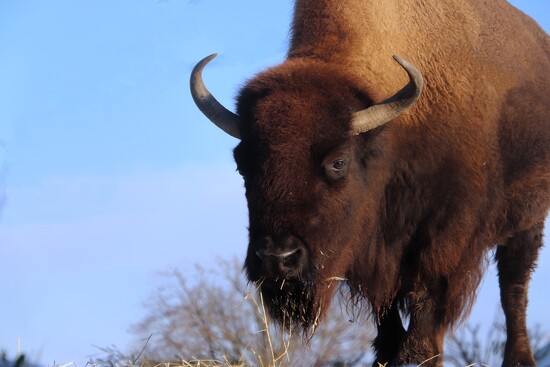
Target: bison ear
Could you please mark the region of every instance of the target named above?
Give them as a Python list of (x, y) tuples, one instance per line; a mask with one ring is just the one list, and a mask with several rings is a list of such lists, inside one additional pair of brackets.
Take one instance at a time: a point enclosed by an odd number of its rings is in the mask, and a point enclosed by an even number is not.
[(393, 57), (403, 68), (407, 73), (410, 79), (407, 85), (393, 96), (364, 110), (353, 113), (350, 135), (357, 135), (366, 132), (375, 128), (381, 126), (395, 118), (413, 106), (417, 101), (422, 93), (424, 82), (422, 74), (415, 66), (395, 54)]
[(218, 54), (213, 54), (203, 59), (193, 68), (190, 79), (190, 87), (192, 96), (195, 103), (201, 112), (213, 123), (228, 134), (238, 139), (241, 139), (239, 127), (240, 123), (239, 116), (225, 108), (222, 104), (218, 102), (208, 90), (204, 84), (202, 77), (202, 69)]

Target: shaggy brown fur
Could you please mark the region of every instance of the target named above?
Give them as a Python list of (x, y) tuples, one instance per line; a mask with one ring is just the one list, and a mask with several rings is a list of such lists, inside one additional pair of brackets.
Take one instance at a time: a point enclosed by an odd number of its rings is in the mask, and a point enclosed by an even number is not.
[[(343, 279), (355, 295), (368, 301), (378, 321), (378, 336), (374, 342), (378, 363), (409, 364), (440, 365), (445, 332), (469, 312), (483, 271), (488, 250), (496, 245), (502, 300), (509, 332), (503, 366), (535, 365), (526, 335), (525, 314), (529, 278), (541, 244), (542, 225), (550, 205), (550, 39), (533, 21), (503, 0), (296, 0), (289, 59), (250, 80), (237, 98), (241, 141), (233, 154), (244, 178), (250, 218), (250, 243), (245, 266), (250, 280), (259, 283), (273, 316), (286, 326), (298, 325), (312, 330), (328, 306), (338, 284)], [(386, 125), (357, 136), (349, 136), (351, 115), (394, 93), (406, 83), (406, 76), (392, 60), (390, 55), (397, 54), (416, 65), (425, 78), (425, 91), (415, 107)], [(403, 328), (399, 310), (405, 311), (410, 319), (407, 331)]]

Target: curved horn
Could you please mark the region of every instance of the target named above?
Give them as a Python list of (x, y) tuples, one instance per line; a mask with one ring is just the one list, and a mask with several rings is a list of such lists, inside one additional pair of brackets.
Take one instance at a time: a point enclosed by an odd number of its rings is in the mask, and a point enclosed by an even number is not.
[(393, 96), (364, 110), (354, 113), (352, 120), (351, 135), (357, 135), (378, 127), (390, 121), (398, 116), (414, 105), (422, 93), (424, 82), (422, 74), (415, 66), (395, 54), (393, 58), (404, 68), (408, 75), (410, 80), (407, 85)]
[(213, 54), (202, 59), (193, 69), (190, 78), (190, 87), (192, 96), (195, 103), (201, 112), (212, 122), (228, 134), (240, 140), (239, 125), (239, 116), (227, 109), (213, 97), (204, 84), (202, 77), (202, 70), (209, 62), (217, 56), (217, 54)]

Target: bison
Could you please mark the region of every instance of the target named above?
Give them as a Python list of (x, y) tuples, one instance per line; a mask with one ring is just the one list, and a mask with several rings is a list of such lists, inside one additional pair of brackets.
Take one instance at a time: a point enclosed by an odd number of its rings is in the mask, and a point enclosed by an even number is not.
[[(250, 79), (238, 94), (236, 113), (224, 108), (210, 93), (202, 81), (202, 70), (215, 54), (197, 63), (191, 75), (191, 93), (199, 109), (217, 126), (240, 141), (233, 154), (244, 183), (249, 212), (249, 244), (244, 268), (250, 281), (256, 283), (273, 318), (286, 328), (296, 328), (308, 336), (316, 327), (340, 285), (349, 288), (354, 302), (366, 304), (375, 318), (378, 333), (373, 344), (377, 363), (441, 365), (445, 333), (464, 319), (472, 305), (490, 250), (494, 247), (507, 332), (503, 366), (535, 366), (525, 326), (528, 285), (542, 242), (543, 225), (550, 206), (550, 38), (534, 21), (504, 0), (296, 0), (287, 60)], [(402, 317), (409, 321), (405, 330)]]

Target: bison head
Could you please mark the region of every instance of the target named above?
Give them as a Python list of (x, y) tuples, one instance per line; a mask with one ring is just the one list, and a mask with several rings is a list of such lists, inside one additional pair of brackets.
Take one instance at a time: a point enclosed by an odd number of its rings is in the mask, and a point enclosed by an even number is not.
[(376, 129), (399, 115), (415, 103), (422, 91), (423, 79), (415, 67), (399, 57), (394, 57), (409, 75), (410, 83), (391, 98), (376, 104), (351, 76), (336, 66), (318, 61), (291, 59), (281, 65), (263, 72), (247, 83), (239, 95), (236, 114), (221, 106), (203, 85), (201, 73), (204, 67), (215, 55), (211, 55), (197, 64), (191, 75), (191, 91), (197, 106), (207, 117), (224, 131), (241, 140), (234, 152), (238, 170), (244, 179), (249, 212), (249, 243), (245, 266), (249, 280), (257, 284), (272, 316), (287, 328), (297, 324), (303, 330), (313, 330), (331, 301), (336, 282), (347, 279), (357, 266), (367, 264), (358, 257), (373, 256), (367, 250), (357, 251), (369, 242), (376, 224), (375, 215), (380, 188), (377, 166), (385, 148), (382, 129)]

